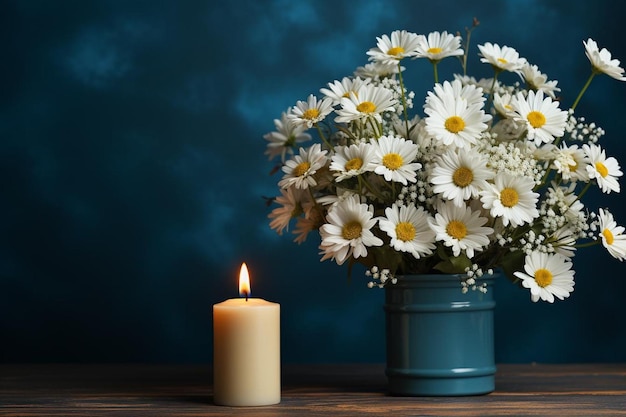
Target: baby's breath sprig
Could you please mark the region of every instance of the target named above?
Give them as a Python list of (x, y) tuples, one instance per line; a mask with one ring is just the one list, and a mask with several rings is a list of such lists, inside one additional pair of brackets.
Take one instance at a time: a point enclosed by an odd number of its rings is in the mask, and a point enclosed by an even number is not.
[(381, 269), (377, 266), (373, 266), (364, 272), (366, 276), (372, 279), (367, 284), (369, 288), (375, 288), (373, 287), (383, 288), (389, 283), (393, 284), (397, 284), (397, 279), (390, 271), (390, 270), (385, 268)]
[[(626, 232), (606, 208), (596, 213), (582, 202), (588, 190), (595, 188), (606, 194), (620, 192), (619, 181), (623, 174), (618, 161), (597, 144), (606, 132), (574, 111), (594, 77), (602, 73), (620, 81), (626, 81), (621, 63), (590, 39), (583, 43), (593, 72), (570, 109), (563, 106), (560, 86), (509, 46), (488, 42), (478, 46), (480, 61), (493, 69), (493, 77), (477, 79), (467, 74), (470, 36), (479, 23), (475, 18), (471, 28), (466, 28), (466, 40), (445, 31), (423, 35), (400, 29), (377, 38), (376, 45), (365, 53), (371, 62), (320, 89), (321, 98), (311, 95), (294, 106), (274, 123), (277, 130), (266, 135), (269, 158), (279, 157), (283, 177), (278, 182), (280, 196), (266, 200), (279, 206), (269, 214), (271, 228), (282, 234), (295, 220), (294, 241), (301, 244), (312, 231), (319, 231), (321, 260), (332, 260), (339, 265), (359, 263), (366, 267), (370, 287), (384, 287), (403, 275), (427, 273), (466, 274), (460, 286), (463, 292), (488, 290), (480, 278), (496, 269), (531, 292), (531, 301), (565, 299), (574, 289), (573, 258), (577, 248), (602, 244), (615, 259), (626, 261)], [(436, 77), (420, 106), (409, 86), (412, 79), (402, 60), (419, 58), (429, 61)], [(448, 57), (460, 57), (462, 71), (440, 82), (437, 63)], [(317, 142), (306, 146), (317, 132)]]
[[(480, 266), (476, 264), (472, 264), (472, 266), (465, 268), (466, 278), (461, 280), (461, 292), (466, 293), (470, 290), (475, 291), (479, 291), (483, 293), (487, 293), (487, 283), (481, 283), (477, 281), (485, 275), (485, 273)], [(493, 275), (494, 273), (493, 269), (488, 269), (486, 272), (487, 275)]]

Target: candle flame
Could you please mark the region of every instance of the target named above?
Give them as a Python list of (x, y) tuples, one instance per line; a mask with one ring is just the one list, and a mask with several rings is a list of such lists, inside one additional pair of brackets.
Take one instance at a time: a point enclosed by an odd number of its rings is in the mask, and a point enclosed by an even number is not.
[(251, 291), (250, 290), (250, 283), (249, 272), (245, 261), (241, 266), (239, 278), (239, 293), (241, 297), (246, 297), (246, 301), (249, 296)]

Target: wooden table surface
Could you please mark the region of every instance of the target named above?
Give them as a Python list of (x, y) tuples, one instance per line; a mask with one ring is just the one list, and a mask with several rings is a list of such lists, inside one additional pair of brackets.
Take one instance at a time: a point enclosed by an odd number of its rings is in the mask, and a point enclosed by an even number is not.
[(383, 365), (368, 364), (330, 365), (283, 365), (282, 400), (279, 405), (260, 407), (226, 407), (213, 405), (210, 367), (205, 365), (158, 365), (0, 364), (0, 416), (225, 416), (234, 415), (263, 417), (280, 416), (500, 416), (546, 415), (571, 416), (595, 416), (626, 415), (626, 364), (545, 365), (541, 364), (516, 365), (498, 364), (496, 391), (488, 395), (464, 397), (393, 397), (386, 394), (386, 382)]

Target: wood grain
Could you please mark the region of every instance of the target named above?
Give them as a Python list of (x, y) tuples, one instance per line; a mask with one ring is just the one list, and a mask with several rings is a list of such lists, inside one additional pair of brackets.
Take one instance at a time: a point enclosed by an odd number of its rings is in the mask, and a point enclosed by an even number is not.
[(536, 364), (514, 365), (500, 364), (496, 376), (496, 391), (488, 395), (467, 397), (395, 397), (387, 395), (383, 365), (361, 364), (326, 365), (283, 365), (282, 402), (276, 406), (254, 407), (221, 407), (212, 403), (211, 368), (205, 365), (144, 365), (12, 364), (0, 364), (0, 416), (227, 416), (231, 415), (264, 417), (285, 416), (506, 416), (603, 416), (626, 415), (626, 364), (593, 364), (559, 365)]

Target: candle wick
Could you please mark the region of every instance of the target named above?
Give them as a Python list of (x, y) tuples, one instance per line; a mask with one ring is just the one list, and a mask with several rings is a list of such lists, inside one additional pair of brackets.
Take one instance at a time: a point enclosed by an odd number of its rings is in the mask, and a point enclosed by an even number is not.
[(249, 295), (249, 294), (246, 290), (246, 292), (244, 292), (245, 296), (245, 300), (247, 303)]

